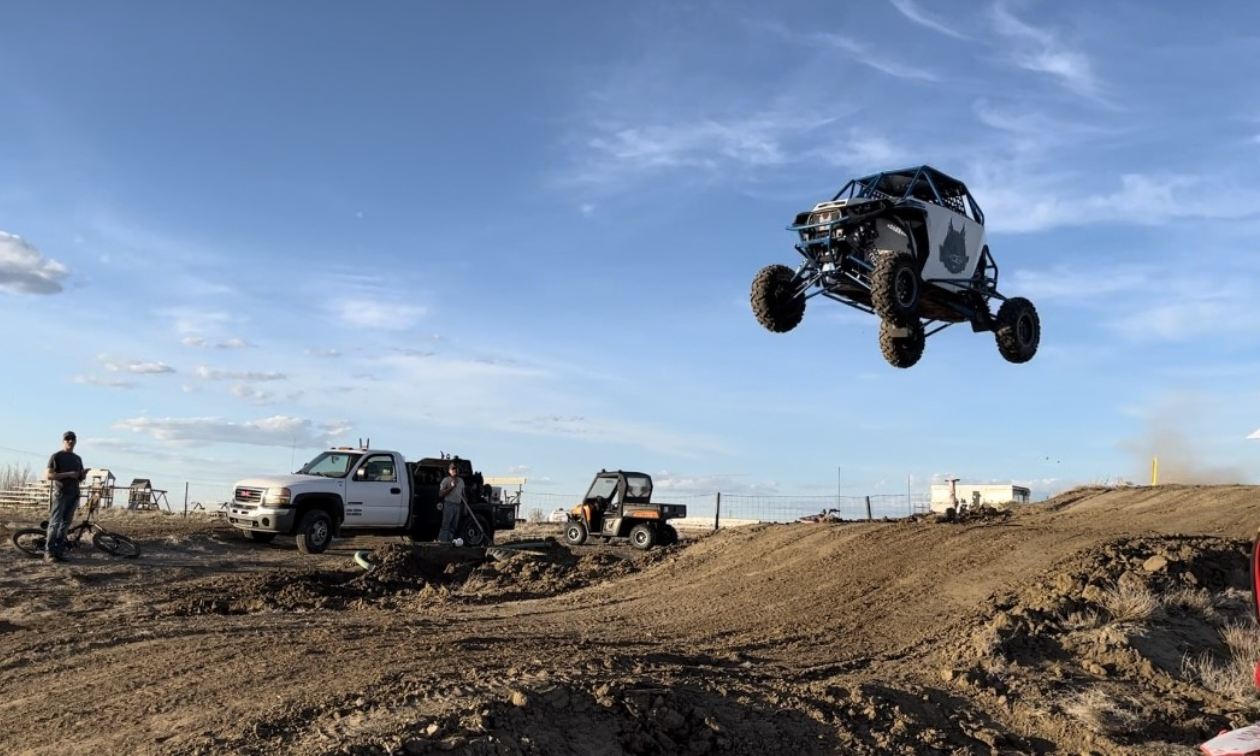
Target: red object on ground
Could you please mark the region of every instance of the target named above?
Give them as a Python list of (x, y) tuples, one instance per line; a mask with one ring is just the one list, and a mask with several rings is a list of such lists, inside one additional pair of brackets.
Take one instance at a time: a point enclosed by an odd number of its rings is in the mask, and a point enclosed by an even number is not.
[(1260, 663), (1257, 663), (1254, 669), (1253, 676), (1253, 681), (1257, 689), (1260, 690)]

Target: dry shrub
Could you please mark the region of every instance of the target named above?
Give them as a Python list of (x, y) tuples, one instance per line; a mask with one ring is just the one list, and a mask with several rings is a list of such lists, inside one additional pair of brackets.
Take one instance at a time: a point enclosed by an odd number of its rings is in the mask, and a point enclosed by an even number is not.
[(1235, 622), (1225, 626), (1221, 631), (1221, 638), (1227, 653), (1225, 659), (1205, 651), (1197, 656), (1187, 655), (1182, 659), (1182, 674), (1200, 683), (1207, 689), (1238, 702), (1254, 702), (1257, 696), (1253, 675), (1255, 666), (1260, 660), (1260, 629), (1252, 622), (1239, 623)]
[(1207, 590), (1188, 587), (1182, 587), (1161, 596), (1162, 607), (1166, 610), (1179, 610), (1185, 613), (1198, 615), (1210, 620), (1217, 616), (1216, 607), (1216, 598)]
[(1102, 591), (1101, 603), (1114, 624), (1139, 624), (1147, 622), (1159, 615), (1161, 608), (1161, 600), (1148, 588), (1125, 584)]
[(1097, 611), (1091, 610), (1080, 612), (1073, 612), (1067, 615), (1063, 620), (1063, 625), (1066, 630), (1071, 631), (1077, 631), (1094, 629), (1100, 627), (1103, 623), (1103, 619)]
[(15, 464), (9, 464), (0, 469), (0, 491), (13, 491), (21, 488), (27, 483), (35, 480), (34, 473), (29, 465), (23, 466), (19, 466)]
[(1132, 709), (1128, 701), (1111, 695), (1098, 688), (1092, 688), (1071, 696), (1062, 706), (1064, 712), (1094, 733), (1111, 736), (1119, 734), (1133, 732), (1140, 729), (1143, 723), (1140, 715)]

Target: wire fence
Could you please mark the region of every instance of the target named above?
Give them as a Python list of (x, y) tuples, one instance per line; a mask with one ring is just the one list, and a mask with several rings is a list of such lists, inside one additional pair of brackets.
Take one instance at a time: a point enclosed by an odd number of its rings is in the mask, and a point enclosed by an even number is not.
[[(810, 515), (829, 514), (844, 520), (896, 519), (930, 511), (930, 495), (887, 494), (864, 496), (817, 496), (749, 495), (715, 493), (702, 495), (654, 495), (653, 499), (687, 506), (687, 521), (706, 522), (717, 528), (723, 525), (750, 522), (790, 522)], [(526, 520), (543, 521), (557, 519), (582, 500), (583, 494), (565, 494), (524, 491), (520, 494), (517, 518)]]

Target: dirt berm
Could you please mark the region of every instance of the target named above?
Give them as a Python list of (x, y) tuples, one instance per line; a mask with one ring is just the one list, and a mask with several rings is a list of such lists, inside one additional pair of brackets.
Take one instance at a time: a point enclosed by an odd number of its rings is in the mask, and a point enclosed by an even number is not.
[[(79, 548), (66, 565), (46, 565), (13, 549), (6, 529), (0, 559), (0, 751), (6, 754), (775, 754), (963, 754), (1008, 753), (1189, 754), (1217, 732), (1260, 718), (1249, 671), (1260, 655), (1246, 575), (1252, 535), (1260, 525), (1260, 487), (1168, 486), (1077, 490), (1042, 504), (943, 521), (927, 515), (898, 521), (776, 524), (685, 535), (680, 545), (643, 553), (621, 546), (551, 547), (498, 561), (477, 550), (414, 546), (393, 538), (341, 541), (319, 558), (299, 555), (289, 538), (255, 545), (215, 520), (120, 512), (105, 514), (104, 524), (136, 538), (145, 554), (133, 561)], [(537, 538), (555, 532), (532, 526), (510, 537)], [(359, 549), (377, 566), (366, 572), (352, 558)], [(4, 524), (11, 530), (34, 518), (10, 513)]]

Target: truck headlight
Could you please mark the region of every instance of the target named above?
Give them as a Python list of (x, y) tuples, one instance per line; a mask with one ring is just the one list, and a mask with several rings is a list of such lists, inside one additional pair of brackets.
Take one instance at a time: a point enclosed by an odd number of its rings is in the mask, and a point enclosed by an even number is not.
[(265, 492), (262, 501), (262, 505), (281, 507), (289, 506), (291, 502), (291, 491), (287, 488), (268, 488)]

